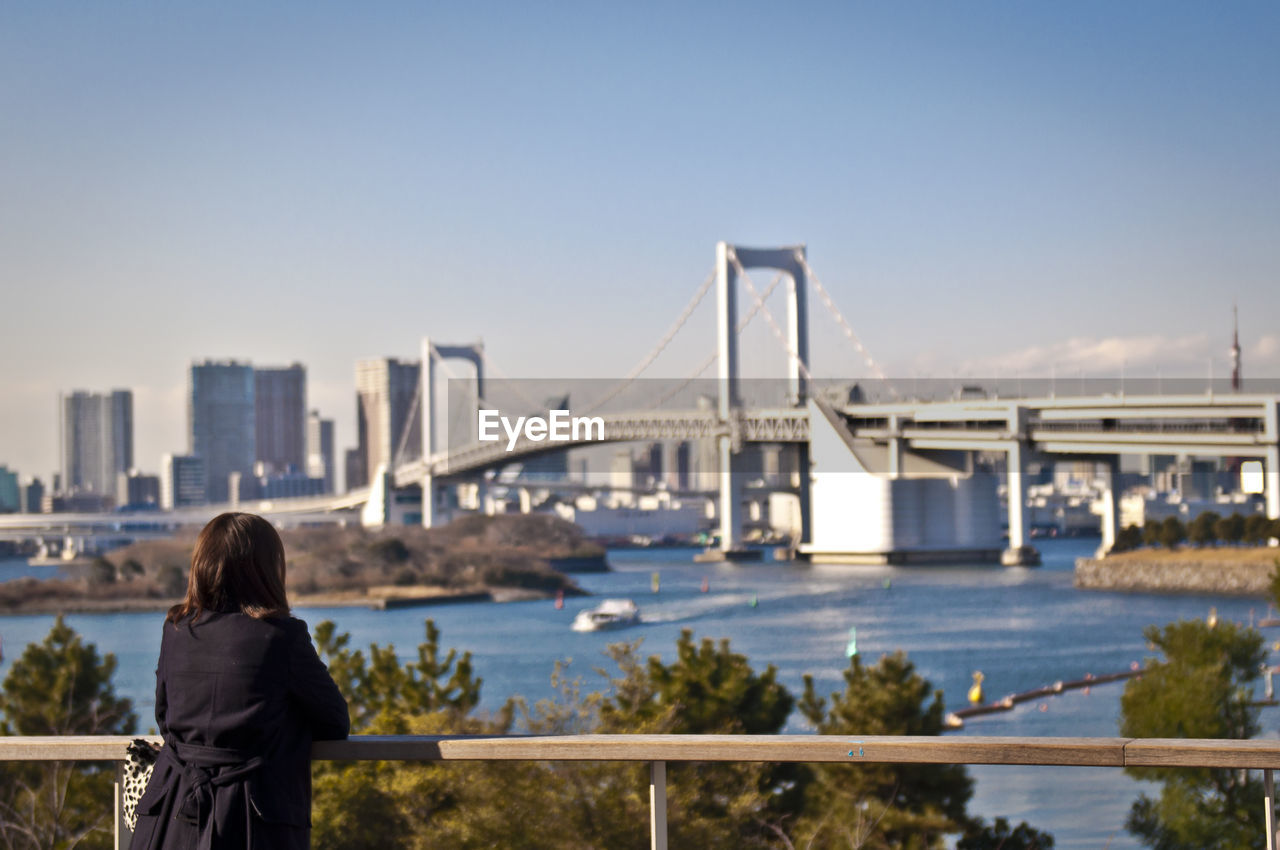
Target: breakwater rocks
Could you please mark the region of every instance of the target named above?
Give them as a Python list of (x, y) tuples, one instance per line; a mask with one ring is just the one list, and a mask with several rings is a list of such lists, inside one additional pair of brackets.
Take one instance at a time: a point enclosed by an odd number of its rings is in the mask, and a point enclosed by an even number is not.
[(1219, 554), (1192, 552), (1157, 553), (1142, 558), (1143, 553), (1131, 553), (1099, 559), (1082, 557), (1075, 562), (1074, 585), (1080, 589), (1164, 593), (1215, 594), (1261, 597), (1269, 595), (1271, 576), (1276, 567), (1274, 559), (1252, 557), (1238, 560), (1223, 557)]

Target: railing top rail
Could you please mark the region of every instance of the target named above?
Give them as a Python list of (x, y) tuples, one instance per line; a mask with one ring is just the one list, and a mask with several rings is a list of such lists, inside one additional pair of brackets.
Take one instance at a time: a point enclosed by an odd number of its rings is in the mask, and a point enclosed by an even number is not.
[[(686, 762), (691, 761), (1052, 765), (1101, 766), (1169, 766), (1267, 769), (1280, 767), (1280, 740), (1157, 739), (1062, 737), (747, 735), (607, 735), (507, 736), (357, 736), (345, 741), (316, 742), (312, 757), (321, 760), (411, 760), (424, 761), (501, 760)], [(125, 748), (134, 736), (0, 736), (0, 761), (108, 761), (124, 759)]]

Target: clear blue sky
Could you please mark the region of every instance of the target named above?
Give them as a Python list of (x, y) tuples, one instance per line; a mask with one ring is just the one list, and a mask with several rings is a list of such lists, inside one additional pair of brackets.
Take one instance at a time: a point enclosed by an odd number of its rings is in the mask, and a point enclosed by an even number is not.
[[(190, 360), (211, 357), (308, 365), (312, 404), (338, 422), (340, 448), (354, 442), (353, 362), (362, 356), (417, 356), (419, 337), (483, 342), (506, 373), (539, 377), (621, 376), (656, 341), (711, 268), (717, 239), (760, 245), (807, 243), (811, 264), (889, 375), (1150, 374), (1225, 374), (1232, 300), (1239, 300), (1247, 374), (1280, 377), (1280, 3), (869, 3), (750, 4), (490, 3), (446, 4), (250, 3), (10, 3), (0, 6), (0, 361), (0, 463), (44, 478), (56, 465), (58, 391), (134, 388), (138, 465), (154, 472), (162, 452), (185, 450), (185, 383)], [(857, 377), (866, 371), (815, 302), (813, 360), (819, 374)], [(713, 344), (705, 306), (656, 371), (678, 376)], [(759, 350), (774, 345), (762, 329), (746, 345), (749, 368), (774, 369)]]

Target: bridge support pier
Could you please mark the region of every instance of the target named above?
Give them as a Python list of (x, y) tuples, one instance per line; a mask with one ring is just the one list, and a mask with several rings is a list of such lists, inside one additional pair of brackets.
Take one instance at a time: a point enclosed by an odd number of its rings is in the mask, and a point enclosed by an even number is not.
[(1119, 473), (1119, 456), (1109, 456), (1102, 461), (1103, 470), (1102, 475), (1104, 487), (1101, 497), (1102, 504), (1101, 521), (1101, 544), (1096, 554), (1097, 558), (1105, 556), (1115, 545), (1119, 530), (1119, 501), (1116, 497), (1116, 484)]
[(720, 505), (719, 504), (720, 551), (726, 553), (740, 549), (742, 541), (742, 514), (741, 510), (742, 492), (740, 472), (734, 468), (738, 463), (738, 456), (733, 448), (731, 435), (725, 434), (718, 437), (719, 483)]
[(1001, 560), (1005, 566), (1033, 566), (1040, 563), (1039, 553), (1027, 543), (1029, 536), (1029, 527), (1025, 503), (1026, 495), (1024, 487), (1025, 469), (1024, 447), (1021, 441), (1014, 440), (1009, 446), (1007, 453), (1007, 493), (1009, 546), (1002, 555)]
[(794, 542), (793, 549), (801, 545), (812, 543), (812, 471), (811, 455), (809, 442), (797, 444), (797, 473), (792, 483), (797, 489), (800, 517), (800, 532), (799, 539)]

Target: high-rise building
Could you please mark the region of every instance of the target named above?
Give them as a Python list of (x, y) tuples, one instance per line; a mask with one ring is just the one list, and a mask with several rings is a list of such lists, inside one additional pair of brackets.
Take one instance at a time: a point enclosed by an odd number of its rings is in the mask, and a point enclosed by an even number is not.
[(255, 442), (256, 461), (265, 464), (271, 472), (304, 472), (307, 463), (306, 396), (306, 369), (300, 364), (295, 363), (288, 367), (276, 368), (255, 368), (254, 374)]
[(203, 459), (190, 455), (164, 455), (162, 459), (160, 479), (160, 507), (165, 510), (204, 504), (206, 500), (206, 485)]
[(634, 457), (633, 464), (633, 471), (635, 478), (633, 486), (640, 488), (656, 488), (663, 477), (663, 444), (659, 442), (652, 442), (639, 448)]
[(692, 463), (691, 446), (688, 441), (680, 441), (674, 448), (674, 461), (673, 465), (675, 474), (673, 485), (676, 490), (683, 491), (689, 490), (692, 486)]
[(39, 478), (35, 478), (20, 487), (20, 512), (33, 514), (41, 512), (45, 489), (43, 484)]
[(360, 483), (365, 485), (381, 463), (391, 468), (402, 449), (404, 457), (415, 457), (421, 454), (421, 417), (417, 409), (421, 406), (417, 401), (420, 377), (420, 365), (415, 362), (404, 363), (392, 358), (357, 361), (356, 370), (357, 406), (357, 431), (364, 464), (364, 480)]
[(351, 448), (344, 451), (344, 479), (346, 492), (368, 485), (368, 474), (364, 467), (364, 454), (361, 448)]
[(60, 408), (62, 456), (61, 486), (66, 494), (90, 493), (108, 496), (114, 495), (117, 475), (133, 466), (133, 416), (132, 393), (128, 390), (114, 390), (110, 394), (76, 391), (61, 398)]
[(243, 479), (252, 476), (256, 458), (255, 381), (253, 368), (246, 363), (205, 361), (191, 366), (189, 402), (189, 453), (202, 459), (204, 464), (205, 496), (209, 503), (222, 503), (230, 501), (228, 482), (230, 474), (237, 471)]
[(117, 474), (116, 508), (151, 509), (159, 508), (161, 484), (159, 476), (144, 474), (135, 468), (128, 472)]
[(307, 476), (324, 480), (323, 493), (335, 493), (334, 477), (335, 473), (334, 421), (330, 419), (322, 419), (317, 411), (311, 411), (307, 420), (307, 460), (305, 470)]
[(9, 470), (6, 466), (0, 464), (0, 513), (19, 512), (21, 508), (17, 473)]

